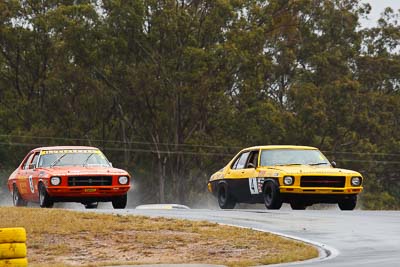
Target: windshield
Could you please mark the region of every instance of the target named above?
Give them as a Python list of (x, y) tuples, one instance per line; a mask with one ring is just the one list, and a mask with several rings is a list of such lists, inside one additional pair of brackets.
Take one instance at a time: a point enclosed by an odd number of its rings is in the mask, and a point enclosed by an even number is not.
[(41, 154), (38, 165), (40, 167), (68, 166), (105, 166), (109, 167), (110, 164), (103, 154), (98, 150), (61, 150), (59, 151), (42, 151)]
[(320, 165), (325, 166), (330, 165), (329, 161), (325, 157), (319, 150), (295, 149), (273, 149), (271, 150), (262, 150), (261, 154), (260, 165), (263, 166), (289, 165), (316, 165), (314, 166)]

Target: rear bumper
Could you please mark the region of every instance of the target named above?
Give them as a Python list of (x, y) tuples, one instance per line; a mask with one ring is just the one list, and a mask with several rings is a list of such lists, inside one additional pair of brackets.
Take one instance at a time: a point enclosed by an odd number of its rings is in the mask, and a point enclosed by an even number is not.
[[(106, 199), (111, 199), (116, 196), (120, 196), (125, 194), (130, 190), (130, 185), (118, 185), (114, 186), (72, 186), (74, 187), (68, 186), (50, 186), (46, 188), (50, 197), (56, 201), (68, 201), (66, 199), (80, 199), (85, 198), (105, 199), (104, 201), (111, 201)], [(101, 201), (103, 200), (95, 200), (97, 201)]]

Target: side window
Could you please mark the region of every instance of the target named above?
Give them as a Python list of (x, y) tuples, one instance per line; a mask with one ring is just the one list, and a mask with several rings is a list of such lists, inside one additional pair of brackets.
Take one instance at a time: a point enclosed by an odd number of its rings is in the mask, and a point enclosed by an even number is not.
[(241, 169), (245, 168), (246, 163), (249, 155), (251, 153), (249, 152), (244, 152), (238, 159), (236, 163), (235, 164), (234, 169)]
[(240, 159), (240, 156), (239, 156), (232, 165), (231, 168), (232, 169), (236, 169), (238, 163)]
[(257, 167), (259, 151), (251, 151), (248, 162), (247, 163), (246, 168), (255, 168)]
[(33, 158), (31, 164), (34, 164), (36, 166), (39, 156), (39, 152), (35, 153)]
[(29, 156), (25, 162), (23, 166), (23, 169), (29, 169), (29, 163), (31, 162), (34, 155), (33, 153), (30, 155)]

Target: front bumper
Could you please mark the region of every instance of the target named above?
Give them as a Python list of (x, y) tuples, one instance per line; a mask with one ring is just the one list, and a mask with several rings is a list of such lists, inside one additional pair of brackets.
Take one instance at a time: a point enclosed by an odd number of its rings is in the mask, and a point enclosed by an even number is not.
[(50, 197), (55, 198), (86, 198), (84, 197), (91, 198), (105, 198), (124, 195), (129, 191), (131, 185), (117, 185), (113, 186), (72, 186), (74, 187), (66, 186), (50, 186), (46, 188)]
[(281, 193), (290, 194), (324, 194), (343, 195), (347, 195), (351, 194), (352, 195), (361, 193), (363, 189), (363, 187), (342, 187), (338, 188), (326, 187), (307, 187), (287, 186), (280, 186), (280, 191)]

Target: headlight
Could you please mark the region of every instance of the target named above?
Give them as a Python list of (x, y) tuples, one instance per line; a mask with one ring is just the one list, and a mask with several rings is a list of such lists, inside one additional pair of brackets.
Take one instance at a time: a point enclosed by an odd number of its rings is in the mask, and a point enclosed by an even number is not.
[(121, 176), (118, 178), (118, 182), (123, 185), (127, 184), (129, 182), (129, 178), (126, 176)]
[(351, 180), (351, 185), (354, 186), (360, 186), (362, 182), (362, 178), (360, 177), (352, 177)]
[(285, 176), (283, 180), (284, 184), (287, 185), (292, 185), (294, 182), (294, 177), (290, 176)]
[(61, 181), (61, 178), (59, 177), (54, 176), (56, 177), (51, 177), (50, 181), (51, 185), (56, 185), (54, 186), (60, 185)]

